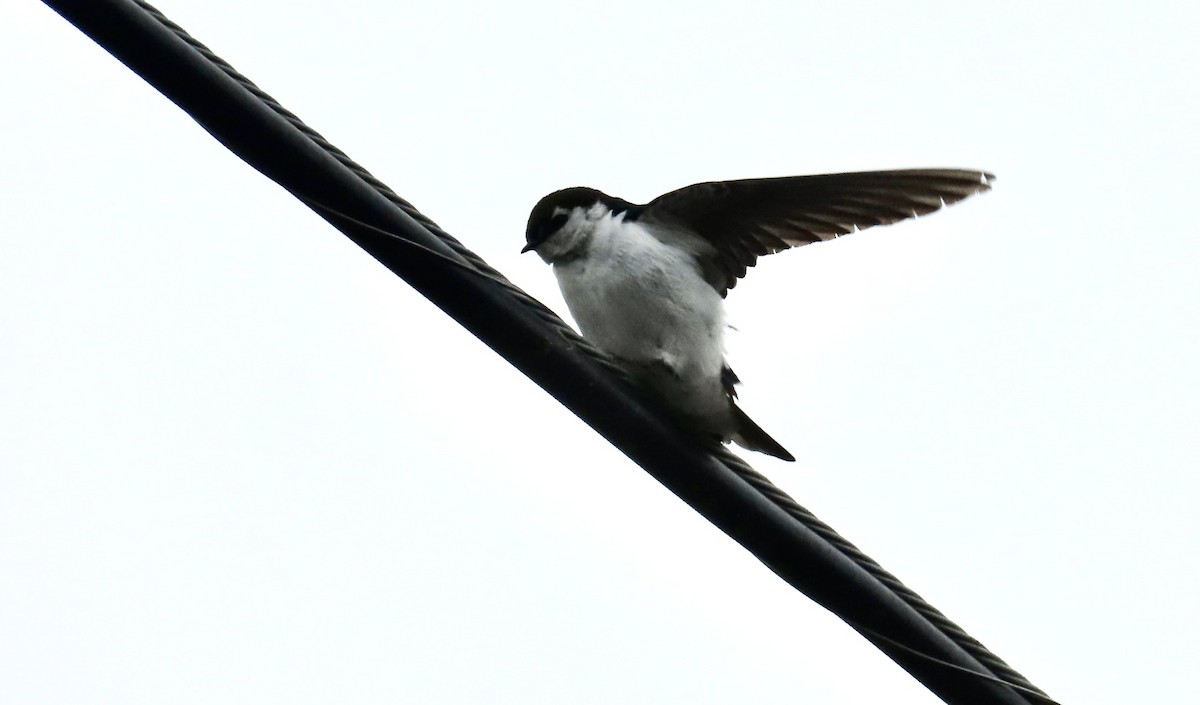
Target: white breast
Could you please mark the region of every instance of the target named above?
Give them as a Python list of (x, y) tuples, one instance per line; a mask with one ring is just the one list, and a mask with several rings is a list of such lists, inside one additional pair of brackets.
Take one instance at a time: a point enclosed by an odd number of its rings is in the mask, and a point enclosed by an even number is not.
[(693, 416), (727, 415), (729, 405), (720, 382), (723, 360), (724, 302), (714, 288), (702, 279), (696, 260), (686, 251), (665, 244), (647, 229), (658, 226), (625, 221), (623, 217), (604, 213), (578, 224), (587, 240), (585, 255), (554, 264), (554, 269), (567, 305), (585, 337), (610, 354), (636, 364), (666, 366), (672, 374), (655, 375), (656, 385), (672, 405)]

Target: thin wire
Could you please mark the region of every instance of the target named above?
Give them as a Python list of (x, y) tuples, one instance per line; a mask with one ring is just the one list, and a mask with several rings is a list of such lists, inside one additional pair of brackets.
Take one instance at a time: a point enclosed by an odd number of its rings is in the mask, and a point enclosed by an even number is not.
[[(292, 193), (300, 200), (314, 210), (321, 211), (362, 228), (389, 237), (395, 242), (435, 258), (468, 274), (496, 284), (515, 289), (514, 285), (492, 268), (488, 267), (481, 269), (467, 262), (447, 255), (394, 231), (371, 224), (302, 194)], [(629, 379), (627, 372), (611, 357), (593, 346), (580, 336), (554, 312), (536, 299), (519, 289), (523, 295), (523, 300), (528, 300), (532, 306), (543, 318), (576, 338), (575, 342), (585, 349), (609, 370), (625, 379)]]
[(1049, 705), (1062, 705), (1057, 701), (1051, 698), (1035, 687), (1023, 686), (990, 674), (982, 673), (973, 669), (969, 669), (936, 657), (911, 647), (876, 631), (853, 622), (848, 622), (852, 627), (873, 639), (886, 642), (931, 663), (936, 664), (947, 669), (956, 671), (998, 684), (1012, 688), (1032, 697), (1039, 702)]
[[(953, 641), (1003, 681), (1015, 687), (1036, 693), (1048, 699), (1044, 692), (934, 607), (867, 555), (758, 472), (742, 459), (727, 448), (721, 448), (718, 453), (721, 460), (744, 480), (799, 522), (820, 536), (829, 544), (859, 565)], [(938, 662), (942, 660), (922, 653), (925, 658)], [(910, 646), (905, 650), (914, 651)]]

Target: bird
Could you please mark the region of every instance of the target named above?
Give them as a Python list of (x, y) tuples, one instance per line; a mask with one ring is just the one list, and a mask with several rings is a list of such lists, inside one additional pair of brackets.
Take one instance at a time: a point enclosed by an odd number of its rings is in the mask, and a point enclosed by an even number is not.
[(995, 176), (980, 170), (937, 168), (858, 172), (702, 182), (671, 191), (641, 205), (587, 187), (569, 187), (544, 196), (530, 211), (522, 253), (533, 251), (552, 268), (568, 308), (584, 338), (614, 359), (639, 386), (655, 394), (688, 430), (790, 462), (796, 458), (752, 420), (736, 405), (738, 378), (724, 356), (725, 296), (762, 256), (926, 214), (991, 188)]

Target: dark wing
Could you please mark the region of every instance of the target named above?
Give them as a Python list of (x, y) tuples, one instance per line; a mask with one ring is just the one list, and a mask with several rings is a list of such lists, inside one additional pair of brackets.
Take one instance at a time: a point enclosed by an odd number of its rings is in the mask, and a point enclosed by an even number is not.
[(663, 195), (646, 205), (638, 217), (665, 224), (679, 223), (701, 236), (714, 250), (700, 257), (706, 277), (723, 296), (759, 257), (793, 247), (830, 239), (875, 225), (887, 224), (925, 214), (990, 188), (991, 173), (954, 169), (913, 169), (698, 183)]

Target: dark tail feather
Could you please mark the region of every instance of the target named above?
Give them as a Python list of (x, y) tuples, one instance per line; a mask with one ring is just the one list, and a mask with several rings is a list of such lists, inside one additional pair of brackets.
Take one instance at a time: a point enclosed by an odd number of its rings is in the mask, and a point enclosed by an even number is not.
[(789, 462), (795, 461), (795, 457), (785, 449), (752, 420), (731, 401), (731, 405), (738, 427), (731, 440), (746, 449), (764, 453)]

